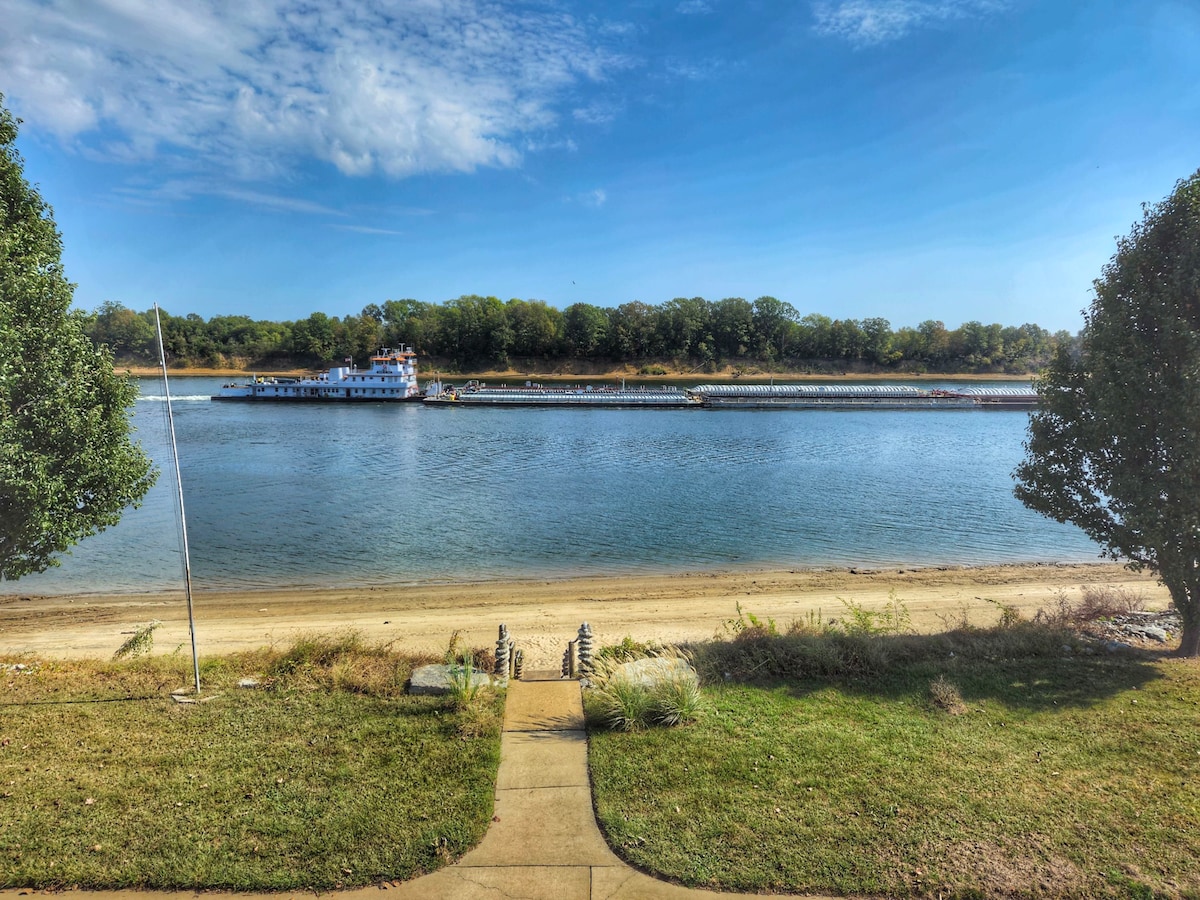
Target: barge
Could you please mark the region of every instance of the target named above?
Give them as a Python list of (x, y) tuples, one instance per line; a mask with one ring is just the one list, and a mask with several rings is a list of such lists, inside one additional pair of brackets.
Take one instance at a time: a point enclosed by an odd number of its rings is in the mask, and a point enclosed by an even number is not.
[(211, 400), (351, 402), (416, 402), (423, 399), (416, 379), (416, 357), (411, 348), (392, 349), (384, 348), (370, 359), (370, 367), (361, 371), (349, 358), (346, 366), (331, 368), (322, 374), (311, 377), (256, 377), (248, 383), (230, 383), (222, 386), (218, 394), (212, 395)]
[(524, 386), (489, 387), (476, 382), (468, 382), (465, 386), (432, 391), (424, 400), (425, 405), (445, 407), (462, 406), (487, 407), (592, 407), (619, 408), (701, 408), (703, 401), (689, 392), (675, 388), (626, 388), (588, 386), (551, 388), (531, 383)]
[(1037, 403), (1037, 393), (1031, 388), (966, 388), (959, 390), (928, 389), (904, 385), (703, 385), (690, 390), (700, 398), (704, 408), (721, 409), (775, 409), (878, 410), (923, 409), (969, 410), (984, 409), (1033, 409)]
[(434, 386), (424, 401), (426, 405), (444, 407), (565, 407), (817, 410), (901, 410), (910, 409), (973, 410), (1034, 409), (1038, 400), (1033, 388), (966, 388), (959, 390), (930, 389), (904, 385), (820, 385), (802, 384), (780, 385), (742, 384), (703, 385), (687, 389), (672, 388), (578, 387), (547, 388), (537, 384), (492, 387), (473, 381), (459, 387)]

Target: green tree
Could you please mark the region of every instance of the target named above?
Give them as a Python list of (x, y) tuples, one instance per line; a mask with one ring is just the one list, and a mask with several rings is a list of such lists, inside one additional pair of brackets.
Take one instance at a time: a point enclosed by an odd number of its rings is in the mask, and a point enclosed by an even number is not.
[(153, 324), (144, 317), (114, 301), (106, 301), (98, 308), (89, 333), (95, 343), (105, 344), (117, 355), (147, 359), (157, 359), (157, 340)]
[(767, 359), (783, 359), (789, 350), (792, 337), (799, 331), (796, 326), (799, 316), (793, 305), (769, 296), (762, 296), (755, 300), (753, 306), (752, 318), (760, 352)]
[(712, 305), (712, 328), (717, 354), (726, 357), (745, 357), (752, 342), (754, 332), (753, 305), (741, 297), (721, 299)]
[(590, 357), (598, 355), (601, 351), (607, 335), (609, 320), (607, 312), (602, 308), (584, 303), (574, 303), (563, 312), (564, 339), (571, 354), (581, 357)]
[(1180, 655), (1200, 657), (1200, 417), (1200, 171), (1178, 184), (1168, 199), (1145, 209), (1142, 221), (1123, 239), (1097, 281), (1077, 354), (1062, 347), (1038, 385), (1041, 406), (1031, 418), (1024, 462), (1016, 469), (1016, 495), (1025, 505), (1058, 521), (1073, 523), (1099, 543), (1111, 558), (1125, 558), (1133, 569), (1155, 571), (1166, 586), (1183, 621)]
[(130, 409), (138, 390), (131, 380), (114, 374), (111, 350), (94, 344), (87, 335), (87, 316), (70, 308), (74, 287), (66, 280), (61, 263), (62, 243), (49, 206), (23, 176), (23, 161), (16, 148), (17, 120), (0, 104), (0, 579), (14, 579), (58, 564), (58, 557), (84, 538), (117, 523), (124, 509), (140, 502), (156, 476), (148, 457), (131, 439)]
[(505, 304), (506, 319), (512, 333), (511, 354), (522, 357), (550, 357), (557, 354), (563, 330), (563, 316), (560, 311), (539, 300), (523, 300), (514, 297)]

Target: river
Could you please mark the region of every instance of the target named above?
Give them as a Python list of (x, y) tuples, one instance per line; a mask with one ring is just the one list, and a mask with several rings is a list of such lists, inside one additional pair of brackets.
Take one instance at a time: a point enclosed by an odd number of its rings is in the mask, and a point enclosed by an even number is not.
[[(1022, 457), (1027, 413), (1008, 411), (800, 411), (543, 409), (429, 409), (416, 405), (318, 405), (210, 402), (220, 379), (184, 376), (171, 381), (194, 585), (201, 590), (387, 584), (725, 569), (1096, 561), (1099, 548), (1077, 529), (1056, 524), (1024, 508), (1012, 495), (1012, 471)], [(127, 512), (119, 525), (80, 544), (59, 568), (0, 585), (0, 594), (122, 593), (179, 588), (182, 582), (180, 539), (161, 381), (145, 378), (135, 412), (136, 434), (163, 472), (141, 508)]]

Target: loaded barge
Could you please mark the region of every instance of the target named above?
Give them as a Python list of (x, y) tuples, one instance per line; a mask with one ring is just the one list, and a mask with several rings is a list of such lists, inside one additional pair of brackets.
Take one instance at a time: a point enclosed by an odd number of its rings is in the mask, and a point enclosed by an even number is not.
[(475, 381), (459, 387), (434, 386), (424, 401), (425, 405), (445, 407), (589, 407), (630, 408), (887, 410), (918, 409), (979, 410), (1031, 409), (1037, 405), (1037, 394), (1030, 388), (967, 388), (955, 391), (893, 385), (704, 385), (688, 389), (603, 387), (549, 388), (537, 385), (490, 387)]
[(461, 387), (446, 387), (425, 398), (424, 403), (431, 406), (519, 407), (595, 407), (618, 408), (699, 408), (703, 404), (688, 392), (673, 388), (628, 388), (582, 386), (574, 387), (548, 388), (538, 385), (491, 387), (472, 381)]
[(972, 410), (1031, 409), (1037, 405), (1037, 394), (1030, 388), (966, 388), (959, 390), (930, 389), (901, 385), (703, 385), (690, 390), (700, 397), (705, 408), (722, 409), (827, 409), (838, 410), (947, 409)]

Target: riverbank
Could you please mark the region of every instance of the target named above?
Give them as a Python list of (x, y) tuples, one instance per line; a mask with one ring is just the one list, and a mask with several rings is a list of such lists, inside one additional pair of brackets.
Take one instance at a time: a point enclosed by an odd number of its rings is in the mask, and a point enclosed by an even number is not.
[[(1143, 596), (1149, 609), (1164, 609), (1170, 601), (1166, 590), (1151, 576), (1133, 573), (1118, 564), (1092, 564), (693, 573), (679, 576), (593, 577), (553, 580), (388, 586), (364, 588), (197, 593), (194, 598), (197, 639), (201, 655), (286, 643), (299, 635), (353, 629), (372, 642), (390, 641), (402, 650), (441, 653), (457, 631), (462, 646), (493, 646), (500, 623), (506, 624), (531, 668), (557, 668), (566, 645), (583, 621), (589, 622), (601, 646), (629, 636), (638, 641), (674, 642), (703, 640), (723, 631), (740, 607), (764, 622), (772, 618), (780, 627), (813, 614), (832, 619), (844, 614), (846, 602), (881, 610), (893, 597), (903, 602), (917, 631), (937, 631), (966, 617), (972, 625), (994, 624), (1003, 605), (1029, 616), (1062, 598), (1077, 599), (1081, 585), (1109, 584)], [(0, 596), (0, 655), (33, 655), (52, 658), (107, 658), (138, 628), (153, 620), (163, 622), (155, 634), (155, 652), (171, 652), (188, 644), (187, 611), (181, 592), (171, 594)]]

